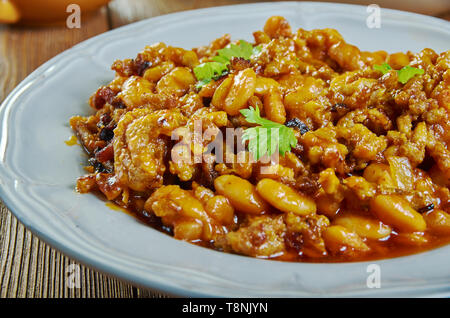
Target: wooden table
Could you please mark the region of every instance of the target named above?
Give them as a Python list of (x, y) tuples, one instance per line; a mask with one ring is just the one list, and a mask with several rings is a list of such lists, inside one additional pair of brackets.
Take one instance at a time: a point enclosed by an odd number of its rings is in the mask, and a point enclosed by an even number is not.
[[(81, 266), (81, 288), (70, 289), (65, 285), (66, 266), (75, 262), (41, 241), (21, 224), (0, 201), (0, 297), (159, 297), (163, 295), (139, 288), (97, 272), (85, 266)], [(32, 28), (0, 26), (0, 101), (2, 101), (15, 86), (38, 66), (57, 54), (79, 42), (98, 34), (125, 24), (146, 18), (183, 10), (222, 5), (236, 4), (244, 2), (258, 2), (258, 0), (249, 1), (227, 0), (116, 0), (90, 17), (82, 18), (81, 29), (69, 29), (64, 26)], [(450, 21), (450, 5), (446, 8), (428, 8), (425, 12)], [(370, 4), (373, 0), (361, 1)], [(359, 1), (346, 1), (355, 3)]]

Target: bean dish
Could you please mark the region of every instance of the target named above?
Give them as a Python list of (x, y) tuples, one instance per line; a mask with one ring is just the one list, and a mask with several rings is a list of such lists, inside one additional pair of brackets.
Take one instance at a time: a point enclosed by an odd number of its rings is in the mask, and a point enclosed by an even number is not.
[(86, 175), (77, 179), (76, 190), (81, 193), (94, 193), (127, 211), (141, 221), (180, 240), (224, 252), (269, 259), (304, 262), (345, 262), (394, 257), (420, 252), (441, 246), (450, 242), (450, 123), (450, 51), (439, 53), (427, 48), (419, 52), (367, 52), (347, 43), (335, 29), (293, 30), (283, 17), (273, 16), (267, 20), (262, 31), (253, 32), (254, 43), (233, 39), (227, 33), (205, 46), (188, 50), (159, 43), (148, 46), (133, 59), (117, 60), (111, 65), (116, 77), (108, 84), (99, 88), (88, 101), (94, 112), (89, 116), (73, 116), (69, 123), (89, 156)]

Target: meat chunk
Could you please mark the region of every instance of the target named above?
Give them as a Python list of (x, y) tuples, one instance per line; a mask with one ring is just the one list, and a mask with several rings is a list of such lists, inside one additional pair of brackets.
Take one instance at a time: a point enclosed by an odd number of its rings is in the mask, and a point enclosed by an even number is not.
[(191, 241), (201, 239), (206, 241), (219, 240), (218, 236), (223, 235), (227, 231), (223, 224), (228, 224), (233, 222), (233, 215), (234, 211), (231, 206), (225, 198), (221, 196), (214, 196), (214, 193), (200, 194), (208, 190), (200, 188), (194, 192), (182, 189), (177, 185), (170, 185), (161, 187), (155, 191), (145, 203), (145, 209), (160, 217), (165, 225), (172, 227), (176, 238)]
[(167, 151), (167, 141), (165, 136), (171, 136), (172, 131), (186, 122), (186, 119), (178, 109), (170, 110), (162, 110), (153, 112), (147, 109), (135, 109), (124, 115), (117, 125), (114, 131), (114, 166), (115, 172), (121, 183), (136, 191), (145, 191), (162, 185), (163, 181), (163, 175), (166, 169), (164, 163), (164, 158)]
[(284, 236), (286, 227), (283, 221), (283, 216), (275, 216), (264, 215), (260, 216), (253, 216), (249, 217), (247, 225), (243, 225), (237, 231), (228, 233), (227, 236), (227, 241), (233, 251), (240, 254), (259, 257), (272, 257), (281, 255), (285, 250)]
[(287, 227), (287, 238), (286, 240), (289, 246), (297, 250), (297, 252), (310, 257), (322, 257), (328, 255), (322, 235), (323, 231), (330, 225), (328, 218), (322, 215), (316, 215), (316, 214), (305, 216), (300, 216), (293, 213), (289, 213), (285, 215), (285, 220)]

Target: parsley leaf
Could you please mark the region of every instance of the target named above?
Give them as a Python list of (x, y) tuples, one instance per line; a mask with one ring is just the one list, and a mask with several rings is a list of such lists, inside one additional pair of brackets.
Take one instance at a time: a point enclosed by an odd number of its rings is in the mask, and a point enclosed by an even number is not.
[[(424, 74), (424, 70), (413, 67), (412, 67), (408, 65), (399, 70), (396, 71), (398, 76), (398, 81), (403, 84), (405, 84), (412, 78), (416, 75), (420, 75)], [(380, 65), (375, 65), (374, 64), (373, 69), (379, 71), (384, 75), (392, 69), (389, 64), (385, 63), (384, 63)]]
[(224, 48), (217, 51), (218, 55), (213, 57), (213, 60), (225, 64), (229, 64), (232, 57), (245, 58), (243, 59), (249, 60), (252, 55), (258, 54), (261, 50), (260, 45), (254, 48), (251, 44), (243, 40), (239, 40), (239, 45), (231, 44)]
[(213, 78), (222, 76), (223, 73), (228, 71), (228, 70), (227, 66), (221, 63), (217, 62), (206, 62), (208, 63), (203, 63), (194, 68), (194, 73), (198, 81), (197, 86), (202, 86), (210, 82)]
[(249, 151), (250, 151), (255, 159), (258, 160), (265, 155), (270, 156), (278, 149), (279, 153), (283, 155), (297, 145), (297, 141), (293, 129), (261, 117), (258, 108), (251, 107), (248, 109), (244, 109), (240, 111), (241, 113), (249, 123), (259, 124), (261, 126), (247, 128), (243, 133), (242, 138), (242, 142), (249, 141), (248, 146)]
[(214, 62), (209, 62), (203, 63), (194, 68), (194, 73), (198, 81), (199, 81), (196, 85), (197, 89), (199, 89), (203, 86), (210, 82), (211, 80), (216, 79), (228, 73), (228, 65), (233, 57), (243, 58), (249, 60), (253, 54), (254, 55), (259, 54), (261, 50), (260, 46), (253, 47), (251, 44), (243, 40), (239, 40), (239, 45), (231, 44), (224, 48), (217, 51), (218, 54), (212, 58)]
[(406, 66), (404, 67), (398, 71), (398, 81), (403, 84), (405, 84), (412, 78), (416, 75), (420, 75), (424, 74), (424, 70), (422, 69), (415, 68), (410, 66)]
[(375, 70), (380, 71), (383, 75), (387, 73), (388, 73), (388, 71), (392, 70), (392, 69), (389, 64), (385, 63), (384, 63), (380, 65), (374, 65), (373, 68)]

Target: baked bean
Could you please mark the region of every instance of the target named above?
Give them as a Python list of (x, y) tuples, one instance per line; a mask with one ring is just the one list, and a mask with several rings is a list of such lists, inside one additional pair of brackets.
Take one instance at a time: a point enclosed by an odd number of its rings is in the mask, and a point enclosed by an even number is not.
[(231, 75), (225, 79), (216, 89), (212, 97), (211, 104), (220, 108), (223, 108), (223, 104), (233, 82), (233, 78)]
[(366, 252), (370, 250), (368, 246), (364, 242), (359, 235), (342, 226), (338, 225), (334, 225), (325, 229), (323, 236), (325, 243), (327, 249), (334, 254), (349, 253), (353, 251), (358, 252)]
[(182, 65), (192, 68), (196, 67), (199, 63), (199, 61), (196, 53), (192, 51), (184, 51), (183, 56), (182, 54), (181, 61)]
[(257, 78), (256, 76), (255, 90), (255, 94), (261, 96), (267, 94), (270, 90), (274, 89), (279, 88), (280, 84), (272, 78), (259, 76)]
[(399, 196), (395, 195), (378, 195), (370, 201), (370, 211), (379, 218), (382, 222), (390, 225), (402, 232), (423, 232), (426, 228), (426, 224), (424, 219), (421, 214), (414, 210), (406, 200)]
[(263, 117), (265, 115), (264, 110), (264, 106), (262, 101), (261, 100), (258, 96), (255, 95), (249, 98), (248, 103), (249, 106), (254, 108), (254, 109), (258, 108), (260, 112), (260, 113)]
[(205, 205), (205, 208), (209, 215), (211, 216), (223, 224), (232, 224), (234, 219), (234, 210), (226, 197), (220, 195), (216, 195), (207, 201)]
[(264, 28), (264, 32), (272, 38), (276, 38), (282, 36), (289, 36), (292, 34), (290, 25), (289, 24), (285, 18), (280, 16), (272, 16), (267, 20), (265, 25)]
[(378, 240), (379, 239), (383, 239), (387, 237), (391, 234), (391, 228), (380, 221), (371, 217), (354, 214), (346, 214), (337, 217), (333, 222), (333, 224), (342, 226), (354, 232), (360, 236), (366, 238)]
[(388, 165), (379, 163), (371, 163), (364, 171), (363, 176), (367, 181), (375, 183), (380, 184), (391, 186), (395, 185), (394, 184), (390, 173), (390, 169)]
[(315, 200), (317, 207), (317, 211), (322, 214), (330, 218), (333, 218), (340, 210), (340, 204), (341, 202), (332, 196), (326, 194), (324, 190), (320, 189), (317, 195), (316, 194)]
[(190, 85), (193, 85), (196, 81), (195, 77), (189, 69), (184, 67), (177, 67), (167, 74), (162, 77), (157, 83), (156, 88), (157, 93), (162, 93), (171, 95), (172, 94), (177, 96), (181, 96), (187, 92)]
[(264, 97), (264, 108), (266, 116), (269, 120), (282, 124), (286, 121), (286, 112), (283, 103), (281, 93), (276, 89), (271, 89)]
[(151, 93), (154, 87), (154, 83), (151, 82), (143, 78), (136, 76), (131, 76), (124, 82), (122, 86), (122, 91), (116, 97), (121, 100), (129, 109), (134, 108), (138, 106), (141, 106), (144, 102), (143, 96), (147, 93)]
[(144, 72), (143, 77), (144, 78), (149, 81), (156, 82), (158, 81), (165, 75), (175, 68), (175, 64), (174, 63), (169, 61), (170, 62), (164, 62), (154, 67), (149, 68)]
[(288, 186), (271, 179), (266, 178), (259, 181), (256, 187), (256, 189), (263, 199), (270, 203), (271, 205), (284, 212), (291, 212), (300, 215), (308, 215), (316, 212), (316, 204), (311, 198), (299, 193)]
[(261, 31), (255, 31), (253, 34), (255, 41), (256, 44), (269, 43), (271, 39), (270, 38), (265, 32)]
[(225, 111), (232, 116), (238, 115), (240, 110), (246, 107), (248, 99), (254, 94), (256, 83), (256, 74), (252, 69), (248, 68), (239, 72), (237, 75), (228, 77), (217, 89), (213, 96), (212, 103)]
[[(173, 226), (174, 230), (178, 238), (187, 240), (191, 240), (201, 238), (205, 240), (209, 240), (214, 239), (216, 233), (220, 233), (221, 227), (215, 222), (211, 218), (205, 210), (201, 202), (196, 198), (189, 191), (181, 189), (178, 185), (169, 185), (158, 188), (145, 203), (145, 209), (154, 213), (162, 219), (163, 223), (169, 226)], [(201, 230), (197, 224), (201, 225)]]
[(394, 237), (393, 241), (394, 241), (398, 244), (413, 246), (419, 246), (428, 243), (428, 239), (426, 235), (422, 232), (412, 232), (410, 233), (400, 233), (396, 236)]
[(181, 239), (191, 241), (196, 240), (201, 238), (203, 230), (203, 226), (201, 222), (197, 222), (193, 220), (191, 221), (181, 221), (177, 223), (175, 223), (174, 228), (174, 237), (178, 239)]
[(318, 181), (322, 187), (325, 193), (330, 194), (336, 193), (340, 184), (340, 182), (336, 175), (334, 170), (332, 168), (328, 168), (320, 172), (319, 179)]
[(214, 185), (217, 192), (228, 199), (233, 207), (243, 213), (256, 214), (260, 214), (268, 210), (268, 207), (266, 203), (257, 192), (255, 186), (245, 179), (232, 175), (222, 175), (214, 180)]
[(444, 211), (437, 209), (436, 209), (432, 211), (425, 214), (424, 213), (424, 218), (427, 224), (427, 227), (434, 233), (442, 235), (446, 235), (450, 234), (450, 214)]
[(394, 69), (398, 70), (405, 66), (409, 65), (410, 63), (408, 55), (404, 53), (401, 52), (397, 53), (389, 54), (387, 63)]

